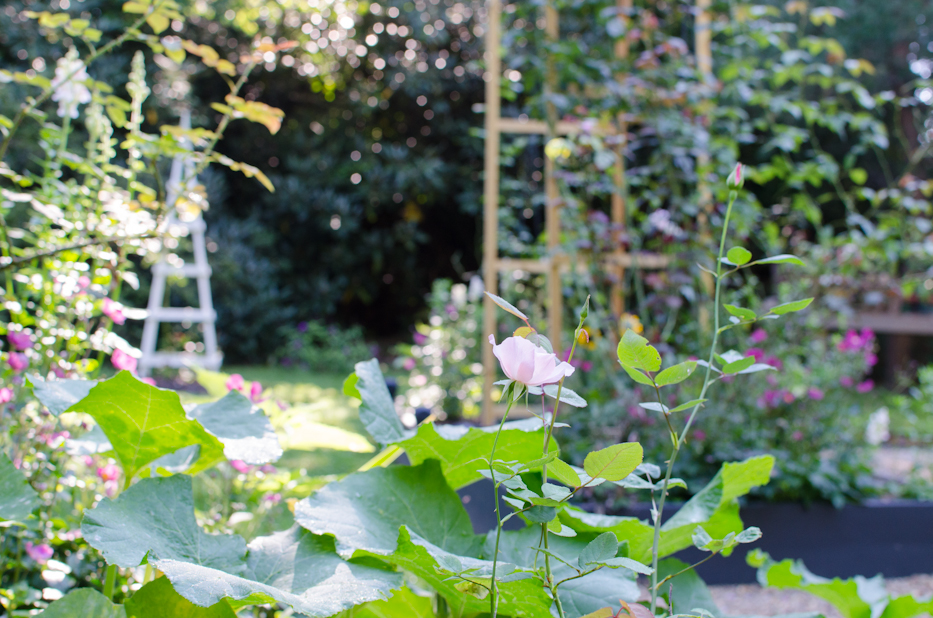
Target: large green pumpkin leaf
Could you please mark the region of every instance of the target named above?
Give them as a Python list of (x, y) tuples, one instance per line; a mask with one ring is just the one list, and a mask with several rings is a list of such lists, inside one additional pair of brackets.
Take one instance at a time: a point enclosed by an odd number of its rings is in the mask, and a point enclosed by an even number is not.
[(99, 592), (91, 588), (80, 588), (71, 590), (64, 596), (51, 604), (39, 615), (43, 618), (75, 618), (79, 617), (96, 618), (126, 618), (126, 613), (123, 606), (114, 604), (109, 599)]
[(97, 382), (90, 380), (53, 380), (47, 381), (37, 375), (29, 375), (28, 380), (32, 387), (34, 395), (53, 415), (57, 416), (82, 399), (86, 397)]
[[(479, 581), (488, 586), (491, 582), (492, 562), (471, 556), (455, 555), (410, 533), (406, 527), (402, 527), (398, 538), (396, 551), (382, 559), (416, 576), (427, 583), (447, 600), (452, 615), (459, 616), (487, 612), (489, 608), (489, 599), (484, 589), (478, 586), (472, 591), (464, 591), (464, 580), (454, 577), (455, 573), (446, 569), (452, 560), (471, 572), (465, 576)], [(539, 581), (528, 577), (499, 583), (499, 614), (505, 616), (536, 618), (550, 618), (551, 600)], [(501, 558), (497, 572), (497, 578), (506, 574), (505, 558)]]
[(108, 562), (126, 568), (137, 567), (146, 559), (150, 561), (171, 559), (230, 572), (242, 570), (247, 545), (241, 537), (233, 535), (212, 535), (204, 532), (197, 524), (194, 513), (191, 476), (177, 475), (172, 477), (143, 479), (128, 489), (115, 499), (104, 499), (95, 508), (85, 512), (81, 533), (89, 544), (100, 551)]
[[(123, 604), (128, 618), (236, 618), (236, 614), (227, 602), (221, 601), (210, 606), (198, 606), (177, 593), (167, 578), (160, 577), (145, 585)], [(97, 617), (93, 614), (83, 614), (88, 618)]]
[(316, 535), (294, 525), (291, 529), (253, 540), (248, 547), (249, 555), (240, 574), (172, 559), (154, 561), (153, 566), (164, 573), (183, 597), (199, 605), (212, 605), (228, 598), (235, 607), (264, 603), (282, 603), (307, 616), (329, 616), (364, 602), (387, 598), (392, 590), (402, 585), (401, 574), (345, 561), (334, 552), (334, 538)]
[(424, 540), (456, 555), (469, 556), (476, 554), (479, 541), (473, 531), (469, 518), (458, 496), (448, 485), (436, 460), (428, 460), (417, 466), (392, 466), (354, 474), (326, 486), (296, 505), (295, 516), (297, 523), (316, 534), (334, 535), (338, 554), (348, 558), (360, 549), (378, 555), (389, 555), (396, 550), (400, 526), (405, 525), (410, 532)]
[(67, 408), (67, 412), (83, 412), (91, 415), (105, 433), (124, 469), (125, 479), (133, 478), (139, 469), (159, 458), (190, 445), (199, 445), (200, 457), (190, 472), (194, 473), (209, 466), (223, 458), (223, 444), (215, 437), (207, 432), (197, 421), (187, 418), (177, 393), (151, 386), (138, 380), (126, 371), (121, 371), (115, 377), (99, 383), (90, 390), (88, 396)]
[[(558, 592), (567, 618), (579, 618), (604, 607), (618, 605), (618, 601), (634, 602), (640, 597), (635, 573), (627, 569), (615, 569), (603, 568), (584, 577), (566, 582), (559, 587)], [(535, 564), (535, 553), (540, 541), (540, 527), (530, 526), (521, 530), (503, 532), (500, 541), (500, 560), (521, 566), (530, 567)], [(565, 538), (551, 535), (548, 549), (572, 564), (577, 563), (577, 558), (592, 539), (593, 535)], [(576, 575), (576, 571), (557, 560), (551, 559), (552, 573), (558, 581)], [(490, 532), (485, 545), (485, 555), (492, 555), (495, 541), (494, 532)], [(542, 557), (536, 563), (541, 564)]]
[[(397, 444), (405, 449), (412, 464), (417, 465), (428, 459), (438, 459), (448, 484), (456, 490), (482, 478), (478, 470), (489, 468), (480, 458), (488, 458), (498, 427), (469, 428), (457, 426), (436, 425), (431, 422), (419, 426), (417, 434)], [(535, 418), (505, 423), (496, 452), (496, 459), (507, 461), (531, 461), (540, 459), (544, 435), (541, 422)], [(551, 442), (550, 451), (557, 451), (557, 443)]]
[(278, 460), (283, 452), (271, 423), (260, 408), (253, 405), (248, 398), (236, 391), (231, 391), (217, 401), (196, 406), (187, 412), (187, 417), (197, 421), (211, 434), (222, 442), (224, 455), (231, 460), (240, 460), (252, 465), (264, 464)]
[(377, 359), (372, 359), (368, 361), (356, 363), (354, 375), (351, 375), (344, 387), (345, 392), (359, 398), (362, 402), (360, 406), (360, 418), (370, 436), (379, 444), (388, 445), (405, 440), (406, 432), (396, 412), (394, 404)]
[(5, 454), (0, 453), (0, 521), (20, 523), (24, 522), (39, 504), (39, 497), (22, 474)]
[(394, 592), (393, 596), (386, 600), (374, 601), (357, 606), (342, 614), (340, 618), (435, 618), (436, 615), (432, 607), (431, 597), (417, 595), (408, 588), (404, 587)]
[[(772, 456), (762, 456), (735, 463), (726, 463), (708, 485), (695, 495), (676, 513), (662, 525), (659, 552), (660, 557), (668, 556), (693, 545), (691, 536), (699, 524), (714, 538), (722, 538), (731, 532), (740, 533), (743, 527), (736, 498), (746, 494), (753, 488), (768, 483), (774, 461)], [(653, 542), (653, 527), (646, 522), (636, 518), (594, 514), (570, 507), (560, 513), (561, 522), (579, 532), (601, 533), (607, 531), (613, 531), (620, 541), (628, 541), (630, 557), (644, 563), (650, 559)]]

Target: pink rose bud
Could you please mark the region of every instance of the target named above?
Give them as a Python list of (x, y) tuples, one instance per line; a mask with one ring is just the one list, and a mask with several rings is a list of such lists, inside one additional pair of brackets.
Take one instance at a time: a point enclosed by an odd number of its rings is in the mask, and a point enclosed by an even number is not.
[(228, 379), (225, 384), (226, 388), (230, 391), (234, 390), (238, 391), (242, 391), (244, 388), (244, 380), (241, 374), (232, 374)]
[(550, 384), (555, 384), (565, 377), (569, 377), (574, 372), (574, 368), (566, 362), (561, 362), (557, 356), (536, 345), (526, 338), (513, 336), (506, 339), (501, 344), (496, 345), (494, 336), (489, 334), (489, 341), (493, 346), (493, 351), (504, 372), (510, 379), (528, 386), (540, 386)]
[(111, 358), (111, 362), (116, 369), (130, 371), (131, 373), (137, 371), (138, 362), (135, 358), (120, 349), (115, 349)]
[(17, 373), (22, 371), (29, 366), (29, 361), (25, 354), (13, 352), (9, 354), (8, 362), (9, 366)]
[(727, 180), (727, 186), (731, 189), (741, 189), (744, 184), (744, 170), (741, 163), (737, 163), (735, 168), (729, 176)]
[(32, 347), (32, 341), (30, 335), (22, 332), (16, 332), (12, 331), (8, 333), (8, 339), (13, 347), (19, 350), (25, 350)]
[(116, 325), (123, 325), (126, 319), (122, 311), (122, 305), (108, 298), (104, 298), (102, 305), (102, 312), (113, 321)]

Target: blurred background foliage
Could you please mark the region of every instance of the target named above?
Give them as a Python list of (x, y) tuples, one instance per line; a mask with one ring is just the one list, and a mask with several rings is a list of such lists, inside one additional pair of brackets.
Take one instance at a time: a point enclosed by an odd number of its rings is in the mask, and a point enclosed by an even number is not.
[[(285, 110), (284, 128), (275, 136), (252, 124), (234, 123), (219, 150), (264, 170), (277, 188), (274, 195), (235, 173), (217, 169), (202, 176), (212, 202), (207, 217), (221, 342), (228, 362), (263, 363), (281, 355), (285, 326), (313, 319), (341, 325), (362, 324), (371, 341), (406, 339), (412, 324), (427, 318), (427, 294), (436, 278), (465, 281), (479, 269), (481, 197), (484, 3), (435, 0), (364, 2), (229, 0), (180, 2), (189, 21), (170, 33), (208, 45), (234, 58), (256, 39), (299, 41), (299, 47), (263, 72), (245, 94)], [(713, 160), (704, 172), (717, 177), (739, 157), (755, 166), (771, 164), (743, 205), (744, 232), (763, 250), (798, 239), (815, 240), (823, 223), (837, 223), (846, 199), (830, 181), (841, 178), (847, 195), (864, 186), (886, 186), (904, 171), (923, 131), (914, 104), (885, 108), (879, 94), (890, 90), (909, 102), (918, 78), (929, 78), (933, 53), (924, 0), (900, 0), (884, 4), (834, 0), (820, 14), (803, 2), (714, 3), (715, 67), (723, 88), (713, 92), (696, 78), (691, 57), (693, 19), (691, 2), (638, 2), (630, 16), (616, 14), (612, 3), (583, 0), (560, 3), (562, 36), (554, 47), (543, 42), (541, 2), (505, 3), (505, 114), (543, 117), (541, 87), (545, 51), (553, 53), (561, 70), (561, 94), (552, 98), (562, 115), (597, 118), (623, 111), (644, 118), (629, 147), (632, 234), (621, 239), (628, 248), (671, 245), (670, 229), (692, 236), (698, 229), (696, 155), (707, 145)], [(786, 101), (821, 101), (824, 93), (807, 85), (777, 41), (788, 18), (808, 29), (792, 47), (806, 49), (807, 37), (834, 37), (846, 51), (844, 58), (824, 47), (797, 61), (831, 71), (835, 85), (851, 82), (864, 87), (879, 107), (857, 135), (827, 131), (826, 101), (813, 125), (835, 166), (800, 135)], [(540, 254), (543, 143), (525, 136), (504, 141), (503, 254)], [(157, 80), (146, 110), (147, 130), (176, 122), (181, 105), (195, 109), (194, 124), (207, 124), (214, 112), (203, 103), (227, 88), (216, 74), (158, 59), (150, 70)], [(50, 8), (38, 0), (7, 2), (0, 13), (0, 65), (41, 71), (54, 62), (53, 46), (33, 28), (21, 28), (22, 11)], [(579, 237), (601, 223), (590, 216), (608, 204), (608, 184), (600, 171), (561, 179), (567, 196), (579, 199), (586, 229), (568, 221), (573, 250), (591, 250)], [(101, 18), (104, 29), (122, 24), (119, 0), (53, 0), (51, 8)], [(95, 78), (109, 81), (126, 74), (133, 47), (128, 46), (92, 67)], [(879, 122), (897, 142), (879, 158), (868, 155)], [(774, 63), (788, 67), (793, 94), (760, 98), (763, 90), (779, 95)], [(660, 314), (637, 280), (629, 288), (640, 314)], [(21, 93), (8, 83), (0, 92), (0, 111), (8, 112)], [(627, 61), (615, 61), (611, 48), (623, 36), (633, 48)], [(172, 304), (193, 303), (193, 288), (178, 286), (172, 290)], [(601, 146), (583, 145), (580, 168), (590, 165)], [(126, 302), (143, 307), (149, 291), (144, 283)], [(867, 58), (873, 69), (854, 70), (845, 60)], [(845, 101), (836, 115), (865, 112)], [(666, 323), (643, 316), (647, 327), (662, 331)], [(660, 208), (669, 212), (669, 225), (650, 215)], [(166, 344), (186, 339), (184, 333), (166, 333)], [(685, 283), (672, 274), (665, 283), (680, 287)], [(631, 77), (619, 84), (612, 78), (621, 72)], [(807, 166), (793, 174), (784, 163)], [(855, 182), (839, 171), (857, 170)], [(21, 149), (16, 155), (27, 162), (31, 153)], [(735, 76), (719, 76), (731, 64)], [(776, 149), (782, 161), (764, 155)], [(610, 229), (603, 242), (616, 243)]]

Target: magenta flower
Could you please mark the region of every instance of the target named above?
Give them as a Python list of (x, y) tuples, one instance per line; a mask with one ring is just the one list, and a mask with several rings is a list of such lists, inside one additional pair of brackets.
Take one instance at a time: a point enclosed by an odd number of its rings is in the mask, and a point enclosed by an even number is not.
[(119, 477), (120, 470), (114, 463), (110, 463), (97, 469), (97, 474), (102, 481), (116, 481)]
[(241, 374), (232, 374), (228, 379), (225, 384), (226, 388), (230, 391), (234, 390), (238, 391), (242, 391), (244, 388), (244, 380)]
[(504, 373), (511, 379), (527, 386), (540, 386), (550, 384), (555, 384), (565, 377), (569, 377), (574, 372), (574, 368), (566, 362), (561, 362), (555, 354), (547, 352), (527, 339), (515, 336), (505, 339), (502, 344), (496, 345), (494, 335), (489, 334), (489, 341), (493, 348), (494, 354), (499, 361)]
[(411, 371), (415, 368), (416, 364), (415, 359), (411, 357), (407, 357), (403, 362), (403, 368), (407, 371)]
[(851, 377), (847, 376), (842, 376), (839, 381), (841, 386), (848, 388), (848, 387), (852, 387), (854, 383), (854, 381)]
[(25, 354), (13, 352), (9, 354), (8, 362), (9, 366), (17, 373), (26, 369), (29, 365), (29, 361)]
[(18, 350), (25, 350), (32, 347), (32, 342), (31, 337), (26, 333), (12, 331), (8, 333), (8, 339), (12, 346)]
[(414, 343), (417, 345), (422, 345), (428, 341), (428, 337), (419, 332), (415, 332), (413, 336)]
[(13, 390), (8, 387), (0, 388), (0, 404), (5, 403), (12, 401), (13, 397)]
[(876, 365), (878, 361), (878, 356), (870, 351), (865, 357), (865, 362), (868, 367), (872, 367)]
[(874, 384), (873, 380), (869, 379), (859, 383), (856, 387), (857, 393), (867, 393), (873, 390)]
[(263, 387), (259, 381), (253, 381), (251, 385), (250, 392), (250, 399), (252, 403), (259, 403), (263, 401), (262, 396)]
[(809, 398), (818, 401), (823, 399), (825, 395), (821, 389), (814, 387), (810, 387), (807, 392)]
[(279, 493), (271, 493), (263, 496), (263, 501), (268, 503), (272, 505), (278, 504), (282, 499), (282, 495)]
[(756, 362), (760, 362), (765, 355), (765, 351), (759, 348), (749, 348), (746, 352), (746, 357), (753, 357)]
[(137, 369), (138, 363), (137, 359), (125, 352), (119, 349), (115, 349), (111, 358), (111, 362), (116, 369), (129, 371), (133, 374)]
[(802, 440), (804, 436), (802, 432), (799, 430), (797, 430), (793, 432), (792, 437), (793, 440), (798, 442)]
[(126, 319), (122, 311), (122, 305), (108, 298), (104, 298), (102, 305), (102, 312), (113, 321), (116, 325), (123, 325)]
[(768, 336), (766, 332), (763, 329), (760, 328), (753, 330), (749, 337), (749, 342), (753, 344), (759, 344), (767, 340)]
[(705, 441), (706, 437), (706, 432), (700, 429), (699, 429), (694, 431), (694, 438), (699, 442)]
[(245, 474), (249, 473), (252, 469), (252, 467), (241, 460), (230, 460), (230, 465), (237, 471), (241, 473)]
[(28, 556), (38, 563), (43, 564), (47, 562), (54, 555), (54, 551), (49, 545), (44, 543), (36, 545), (29, 541), (25, 542), (25, 550)]
[(873, 343), (874, 337), (874, 333), (869, 329), (863, 329), (859, 332), (851, 329), (846, 332), (842, 341), (836, 346), (839, 350), (845, 352), (856, 351), (864, 348), (868, 348)]

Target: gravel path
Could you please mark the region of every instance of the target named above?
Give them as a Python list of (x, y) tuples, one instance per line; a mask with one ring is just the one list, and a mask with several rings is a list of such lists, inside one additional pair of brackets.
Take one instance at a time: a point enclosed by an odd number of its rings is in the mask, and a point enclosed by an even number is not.
[[(764, 589), (757, 585), (710, 586), (712, 595), (724, 616), (773, 616), (786, 613), (815, 611), (820, 612), (827, 618), (842, 618), (832, 605), (825, 601), (801, 591), (791, 590)], [(916, 597), (929, 597), (933, 592), (933, 575), (917, 575), (909, 577), (886, 580), (887, 588), (891, 594), (897, 596), (911, 594)]]

